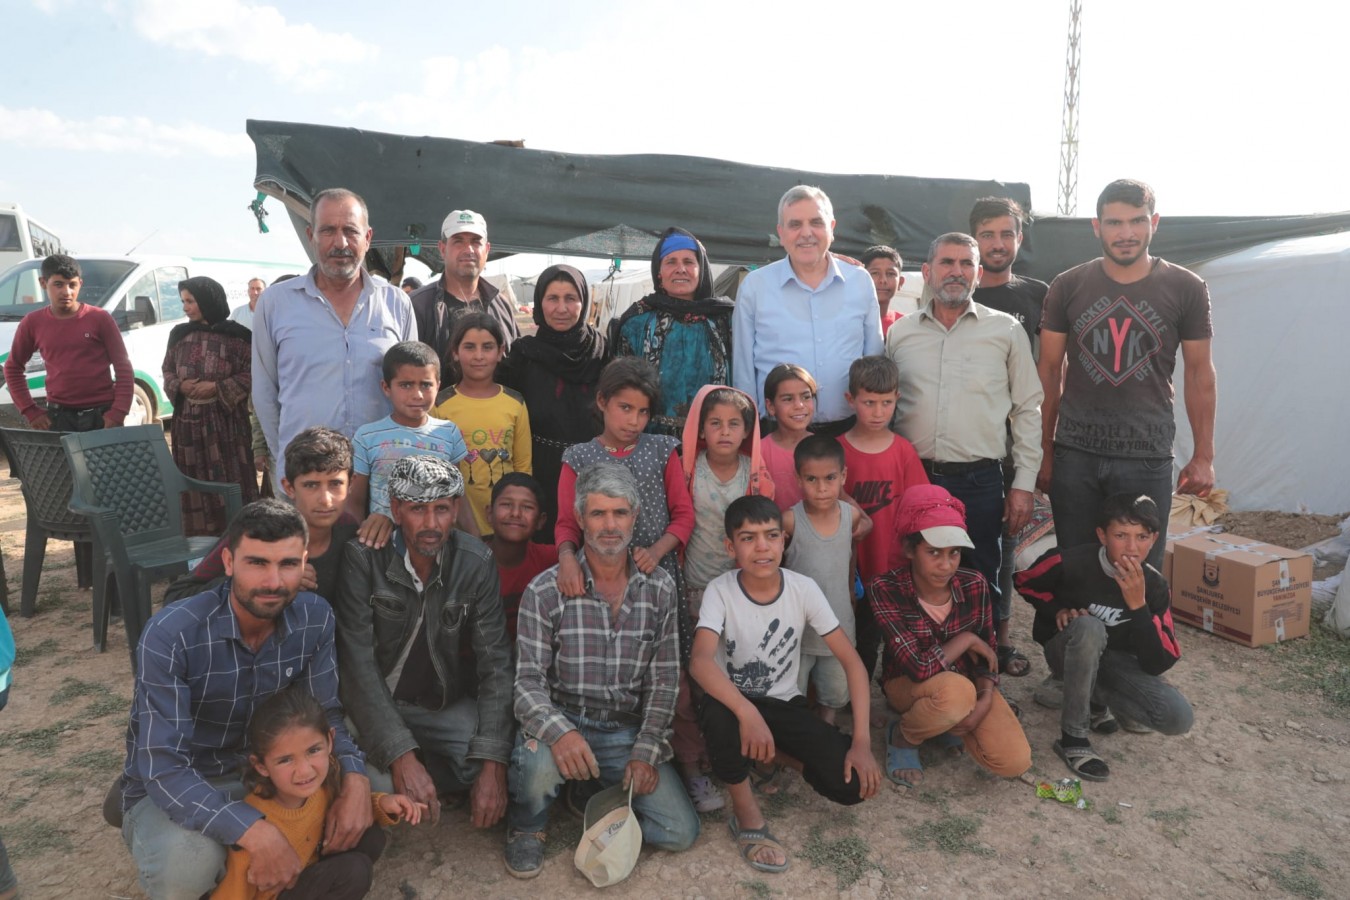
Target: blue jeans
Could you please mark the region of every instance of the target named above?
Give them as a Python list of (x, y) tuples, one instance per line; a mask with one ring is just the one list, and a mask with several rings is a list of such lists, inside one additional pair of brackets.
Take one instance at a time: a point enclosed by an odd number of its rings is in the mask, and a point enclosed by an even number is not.
[(1180, 691), (1162, 678), (1143, 672), (1134, 654), (1107, 648), (1107, 628), (1101, 620), (1089, 615), (1076, 617), (1044, 646), (1047, 665), (1064, 683), (1060, 727), (1068, 736), (1089, 738), (1090, 704), (1094, 701), (1109, 707), (1112, 711), (1167, 735), (1185, 734), (1193, 725), (1193, 710)]
[[(226, 848), (201, 832), (185, 829), (175, 823), (147, 795), (125, 813), (122, 830), (123, 839), (135, 860), (142, 889), (152, 900), (196, 900), (213, 889), (225, 872)], [(212, 786), (236, 800), (242, 799), (246, 793), (238, 776), (225, 776), (211, 781)]]
[[(416, 704), (395, 702), (405, 725), (417, 740), (420, 758), (440, 793), (451, 793), (469, 789), (482, 769), (482, 760), (467, 758), (469, 742), (476, 732), (478, 719), (476, 699), (465, 697), (443, 710), (431, 710)], [(368, 764), (368, 774), (373, 790), (389, 793), (393, 790), (392, 779), (388, 772)], [(353, 729), (352, 733), (359, 743), (359, 735)]]
[[(508, 778), (510, 800), (507, 812), (508, 831), (541, 832), (546, 830), (550, 810), (565, 781), (557, 768), (549, 746), (518, 731), (513, 749)], [(662, 850), (681, 851), (692, 845), (699, 833), (699, 820), (678, 774), (668, 762), (657, 766), (658, 785), (651, 794), (633, 796), (632, 807), (640, 823), (644, 843)], [(565, 713), (591, 748), (600, 768), (600, 784), (605, 787), (621, 783), (637, 736), (637, 728), (595, 721)]]
[(1097, 543), (1096, 530), (1103, 501), (1109, 496), (1119, 493), (1145, 494), (1157, 503), (1163, 531), (1148, 555), (1147, 562), (1161, 572), (1165, 547), (1165, 530), (1170, 513), (1173, 482), (1172, 458), (1141, 459), (1101, 456), (1057, 444), (1054, 448), (1050, 494), (1056, 536), (1059, 546), (1065, 549), (1085, 543)]
[(1000, 574), (1003, 563), (1003, 518), (1005, 501), (1003, 472), (1000, 465), (990, 465), (958, 475), (929, 475), (931, 483), (945, 488), (966, 506), (967, 531), (975, 548), (962, 550), (963, 565), (979, 571), (988, 581), (995, 622), (1001, 622), (1011, 618), (1011, 596), (1005, 595), (1001, 587)]

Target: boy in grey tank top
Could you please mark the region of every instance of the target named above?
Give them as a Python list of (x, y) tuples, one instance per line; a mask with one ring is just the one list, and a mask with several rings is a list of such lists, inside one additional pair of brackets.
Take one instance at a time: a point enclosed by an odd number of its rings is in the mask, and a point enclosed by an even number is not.
[[(853, 601), (853, 507), (840, 499), (846, 475), (843, 447), (834, 439), (818, 435), (805, 438), (794, 450), (794, 462), (803, 499), (784, 514), (784, 529), (792, 539), (784, 555), (784, 567), (813, 579), (823, 592), (851, 645), (855, 641), (856, 629)], [(811, 684), (815, 684), (819, 718), (834, 725), (838, 710), (847, 705), (849, 698), (846, 674), (839, 660), (830, 652), (823, 639), (808, 629), (803, 635), (797, 688), (805, 697)]]

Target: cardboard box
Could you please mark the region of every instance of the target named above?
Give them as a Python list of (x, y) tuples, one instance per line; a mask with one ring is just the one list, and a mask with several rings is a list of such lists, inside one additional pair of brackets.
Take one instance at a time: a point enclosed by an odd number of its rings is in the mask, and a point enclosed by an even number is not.
[(1176, 541), (1172, 548), (1171, 578), (1173, 611), (1175, 619), (1250, 647), (1307, 636), (1310, 626), (1313, 559), (1308, 554), (1227, 534), (1203, 534)]

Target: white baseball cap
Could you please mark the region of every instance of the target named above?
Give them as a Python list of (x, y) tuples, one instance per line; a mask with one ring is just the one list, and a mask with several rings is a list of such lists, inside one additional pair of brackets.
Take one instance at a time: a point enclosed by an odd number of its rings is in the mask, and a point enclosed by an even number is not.
[(574, 865), (597, 887), (604, 887), (618, 883), (627, 878), (637, 863), (642, 845), (641, 827), (631, 806), (632, 783), (627, 789), (618, 784), (599, 792), (588, 801), (584, 817), (584, 832), (574, 855)]
[(441, 231), (442, 238), (446, 238), (459, 233), (468, 232), (478, 235), (487, 240), (487, 224), (485, 218), (474, 210), (453, 210), (444, 220)]

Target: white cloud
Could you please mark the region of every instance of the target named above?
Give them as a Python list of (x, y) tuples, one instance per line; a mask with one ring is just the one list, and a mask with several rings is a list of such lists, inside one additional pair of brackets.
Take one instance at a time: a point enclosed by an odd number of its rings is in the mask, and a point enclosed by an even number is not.
[(130, 16), (137, 32), (152, 43), (200, 52), (210, 56), (231, 57), (257, 65), (297, 88), (313, 89), (340, 81), (344, 71), (370, 63), (378, 56), (378, 47), (346, 32), (324, 31), (308, 22), (289, 22), (277, 7), (251, 4), (233, 0), (187, 3), (180, 0), (134, 0)]
[(204, 155), (219, 158), (250, 157), (254, 152), (252, 142), (243, 131), (229, 132), (211, 128), (190, 121), (171, 124), (157, 123), (145, 117), (99, 116), (84, 120), (69, 119), (51, 110), (33, 108), (19, 109), (0, 106), (0, 141), (16, 144), (28, 149), (51, 149), (139, 154), (160, 157), (174, 157), (186, 155)]

